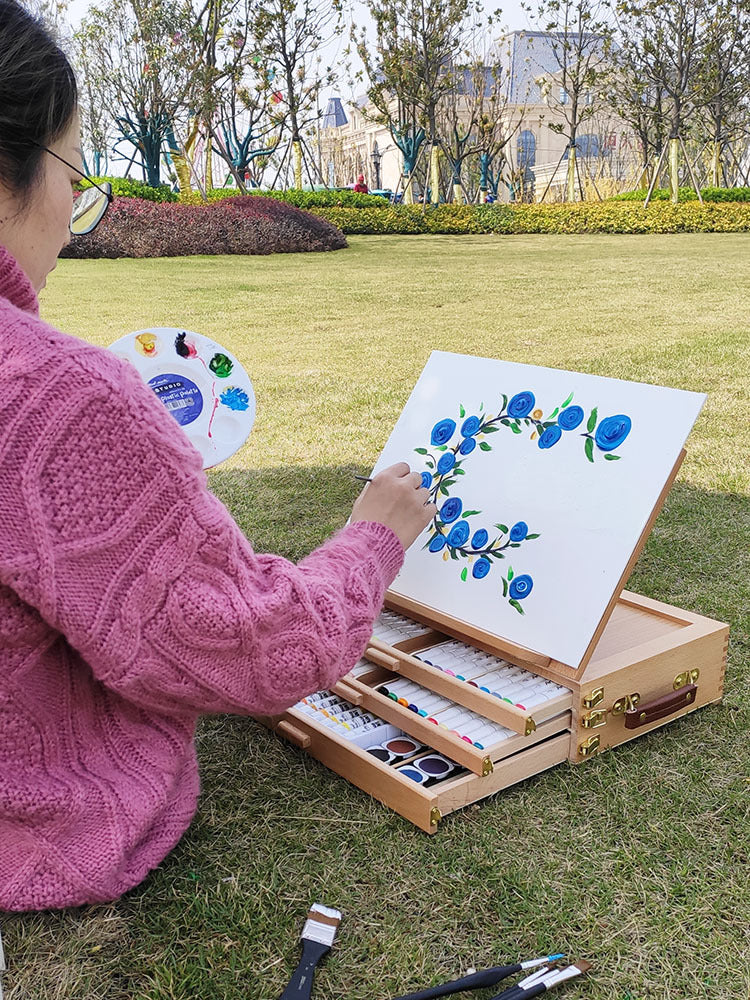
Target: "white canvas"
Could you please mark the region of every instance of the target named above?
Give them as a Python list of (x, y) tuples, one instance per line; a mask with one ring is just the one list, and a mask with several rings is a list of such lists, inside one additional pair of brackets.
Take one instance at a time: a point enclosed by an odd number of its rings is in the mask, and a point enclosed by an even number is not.
[[(400, 460), (433, 477), (429, 488), (437, 494), (439, 517), (411, 547), (392, 590), (569, 665), (578, 666), (705, 399), (703, 394), (464, 355), (433, 352), (375, 466), (374, 473)], [(439, 474), (436, 465), (442, 457), (444, 466), (454, 462), (452, 470)], [(484, 432), (471, 434), (478, 422)]]

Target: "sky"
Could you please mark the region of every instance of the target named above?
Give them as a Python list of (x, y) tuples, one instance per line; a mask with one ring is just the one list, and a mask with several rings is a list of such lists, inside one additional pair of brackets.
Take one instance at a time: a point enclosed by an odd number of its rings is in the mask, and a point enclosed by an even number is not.
[[(344, 76), (343, 67), (345, 60), (344, 51), (348, 45), (352, 20), (358, 30), (371, 23), (367, 11), (367, 5), (359, 0), (349, 0), (345, 2), (347, 27), (327, 44), (321, 47), (320, 55), (325, 65), (330, 65), (339, 69), (342, 77), (337, 86), (324, 96), (339, 95), (347, 102), (365, 91), (364, 85), (360, 84), (351, 85)], [(529, 27), (527, 15), (521, 10), (521, 0), (507, 0), (502, 9), (501, 23), (509, 30), (517, 30)], [(68, 19), (75, 28), (86, 13), (91, 0), (70, 0), (68, 8)], [(355, 68), (361, 68), (361, 64), (355, 55), (353, 62)]]

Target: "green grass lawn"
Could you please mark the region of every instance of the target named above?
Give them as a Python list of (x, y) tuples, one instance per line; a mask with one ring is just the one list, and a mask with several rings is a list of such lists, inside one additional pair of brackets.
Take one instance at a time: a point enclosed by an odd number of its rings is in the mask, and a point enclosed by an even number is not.
[(298, 559), (344, 522), (358, 488), (351, 474), (371, 468), (432, 348), (457, 351), (708, 392), (708, 400), (688, 444), (688, 457), (629, 584), (633, 590), (733, 623), (725, 701), (579, 766), (563, 765), (445, 819), (430, 838), (313, 760), (244, 718), (206, 719), (198, 731), (203, 791), (197, 818), (179, 846), (145, 883), (116, 904), (64, 913), (3, 918), (9, 999), (38, 1000), (272, 1000), (280, 995), (299, 956), (299, 933), (309, 904), (317, 900), (345, 911), (336, 948), (318, 974), (314, 995), (321, 1000), (380, 1000), (490, 964), (559, 949), (596, 962), (590, 979), (559, 991), (564, 998), (596, 1000), (748, 1000), (750, 989), (750, 673), (748, 666), (750, 294), (750, 239), (740, 234), (624, 237), (359, 237), (340, 253), (267, 257), (61, 262), (41, 298), (44, 318), (71, 333), (101, 345), (146, 325), (184, 325), (227, 344), (249, 368), (259, 401), (252, 439), (209, 480), (255, 546)]

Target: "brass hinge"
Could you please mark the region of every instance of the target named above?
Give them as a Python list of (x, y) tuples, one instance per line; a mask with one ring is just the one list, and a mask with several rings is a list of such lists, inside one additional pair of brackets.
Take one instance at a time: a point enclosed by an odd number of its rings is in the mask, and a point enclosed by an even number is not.
[(604, 697), (604, 687), (599, 687), (584, 695), (582, 701), (583, 707), (587, 709), (592, 709), (602, 701)]
[(585, 758), (593, 756), (598, 752), (600, 745), (600, 735), (596, 735), (591, 737), (579, 744), (578, 751), (580, 757)]
[(632, 711), (639, 704), (641, 697), (638, 692), (634, 692), (615, 701), (611, 710), (614, 715), (618, 715), (623, 714), (627, 711)]
[(607, 719), (607, 713), (606, 709), (600, 709), (588, 713), (581, 718), (581, 723), (584, 728), (595, 728), (606, 725)]
[(490, 757), (487, 756), (482, 759), (482, 776), (486, 776), (490, 774), (494, 771), (494, 766)]
[(673, 684), (673, 688), (675, 691), (687, 685), (696, 683), (700, 675), (700, 671), (698, 668), (678, 674), (675, 678)]
[(524, 735), (527, 736), (531, 734), (536, 731), (537, 727), (535, 721), (532, 717), (527, 717), (525, 721), (525, 730)]
[(440, 809), (436, 807), (433, 807), (430, 812), (430, 826), (437, 826), (441, 819), (442, 819), (442, 815)]

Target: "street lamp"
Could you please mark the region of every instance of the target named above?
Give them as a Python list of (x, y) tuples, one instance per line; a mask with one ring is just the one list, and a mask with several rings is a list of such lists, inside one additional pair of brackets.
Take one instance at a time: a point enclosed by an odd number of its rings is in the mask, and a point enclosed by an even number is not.
[(382, 155), (378, 148), (377, 139), (374, 143), (370, 158), (372, 164), (375, 180), (375, 189), (379, 190), (381, 186), (380, 177), (380, 166)]

